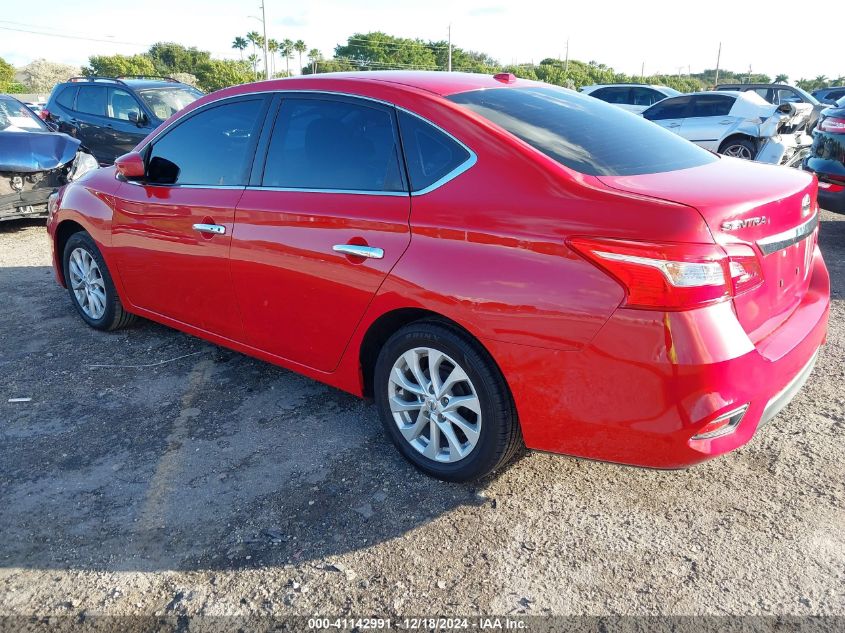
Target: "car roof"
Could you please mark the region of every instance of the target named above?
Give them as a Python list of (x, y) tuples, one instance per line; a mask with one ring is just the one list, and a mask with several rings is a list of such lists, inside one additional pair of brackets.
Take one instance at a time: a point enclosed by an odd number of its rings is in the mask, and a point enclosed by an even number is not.
[[(319, 84), (342, 80), (346, 83), (359, 84), (376, 84), (385, 83), (405, 86), (429, 92), (443, 97), (462, 92), (492, 88), (515, 87), (534, 85), (544, 85), (538, 82), (522, 79), (506, 73), (502, 73), (496, 76), (507, 76), (507, 80), (497, 79), (491, 74), (433, 71), (358, 71), (352, 72), (324, 73), (261, 81), (250, 85), (268, 90), (305, 89), (316, 89)], [(229, 91), (236, 87), (221, 90), (219, 94)]]

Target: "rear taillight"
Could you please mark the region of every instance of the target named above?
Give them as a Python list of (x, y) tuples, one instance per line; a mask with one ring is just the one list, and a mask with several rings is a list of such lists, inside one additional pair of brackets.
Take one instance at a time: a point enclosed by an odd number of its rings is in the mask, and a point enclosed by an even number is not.
[(45, 108), (38, 113), (40, 118), (46, 122), (49, 118), (50, 112)]
[(642, 309), (687, 310), (728, 299), (761, 283), (762, 277), (759, 263), (751, 247), (742, 247), (729, 255), (717, 245), (697, 244), (664, 244), (606, 239), (574, 238), (569, 241), (570, 246), (593, 263), (618, 280), (626, 290), (625, 306)]
[(818, 127), (820, 131), (838, 134), (845, 134), (845, 118), (837, 117), (832, 117), (825, 117), (819, 122)]

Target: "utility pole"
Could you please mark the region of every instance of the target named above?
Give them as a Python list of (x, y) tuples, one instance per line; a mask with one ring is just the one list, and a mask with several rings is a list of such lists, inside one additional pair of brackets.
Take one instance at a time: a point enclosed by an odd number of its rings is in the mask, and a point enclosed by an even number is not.
[(746, 79), (746, 83), (751, 83), (752, 67), (750, 63), (749, 65), (748, 74)]
[(720, 60), (722, 44), (720, 41), (719, 45), (717, 57), (716, 71), (715, 74), (714, 89), (718, 84)]
[(641, 83), (644, 83), (644, 69), (645, 63), (643, 60), (641, 67)]
[(266, 22), (265, 5), (264, 0), (261, 1), (261, 10), (263, 29), (264, 60), (265, 70), (265, 79), (270, 80), (270, 70), (268, 56), (268, 46)]
[(568, 72), (569, 56), (569, 38), (567, 38), (566, 45), (566, 55), (564, 69), (565, 73)]
[(448, 29), (448, 66), (447, 68), (448, 72), (452, 72), (452, 54), (451, 31), (451, 24), (449, 24)]

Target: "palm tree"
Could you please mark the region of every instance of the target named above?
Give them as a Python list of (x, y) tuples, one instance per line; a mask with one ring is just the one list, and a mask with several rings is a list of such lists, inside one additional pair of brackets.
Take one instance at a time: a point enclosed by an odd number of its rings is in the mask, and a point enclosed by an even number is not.
[(788, 75), (784, 74), (778, 74), (775, 78), (774, 83), (787, 83), (789, 79)]
[(293, 49), (298, 53), (300, 73), (302, 68), (302, 54), (306, 52), (307, 47), (304, 41), (300, 39), (296, 41), (293, 45)]
[(308, 58), (312, 66), (312, 73), (316, 73), (317, 69), (317, 63), (322, 59), (322, 55), (319, 49), (313, 48), (308, 53)]
[(241, 60), (243, 60), (243, 51), (248, 47), (248, 41), (244, 37), (236, 36), (233, 41), (232, 48), (239, 50)]
[(275, 76), (275, 58), (276, 54), (279, 50), (280, 46), (279, 42), (272, 38), (268, 40), (268, 52), (270, 56), (271, 63), (272, 69), (272, 76)]
[(254, 53), (248, 56), (247, 60), (252, 66), (254, 79), (257, 79), (257, 65), (260, 58)]
[(281, 44), (280, 50), (286, 62), (286, 76), (290, 76), (289, 65), (289, 61), (293, 54), (294, 47), (294, 43), (292, 40), (285, 38)]
[(253, 48), (253, 54), (256, 54), (256, 45), (261, 36), (257, 31), (252, 31), (246, 34), (246, 39), (252, 44)]

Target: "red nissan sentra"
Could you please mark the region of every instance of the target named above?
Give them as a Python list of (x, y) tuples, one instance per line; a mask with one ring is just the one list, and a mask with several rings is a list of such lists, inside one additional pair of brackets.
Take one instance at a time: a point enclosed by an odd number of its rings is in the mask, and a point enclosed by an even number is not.
[(105, 331), (126, 326), (138, 315), (296, 371), (357, 395), (373, 395), (388, 434), (406, 459), (428, 474), (455, 482), (477, 478), (505, 464), (519, 446), (661, 469), (685, 467), (737, 448), (786, 405), (807, 379), (826, 334), (830, 280), (817, 245), (817, 181), (805, 172), (716, 156), (651, 123), (592, 97), (507, 75), (404, 72), (371, 72), (315, 76), (236, 86), (201, 98), (166, 122), (112, 168), (100, 169), (63, 188), (52, 202), (49, 224), (57, 276), (86, 324)]

